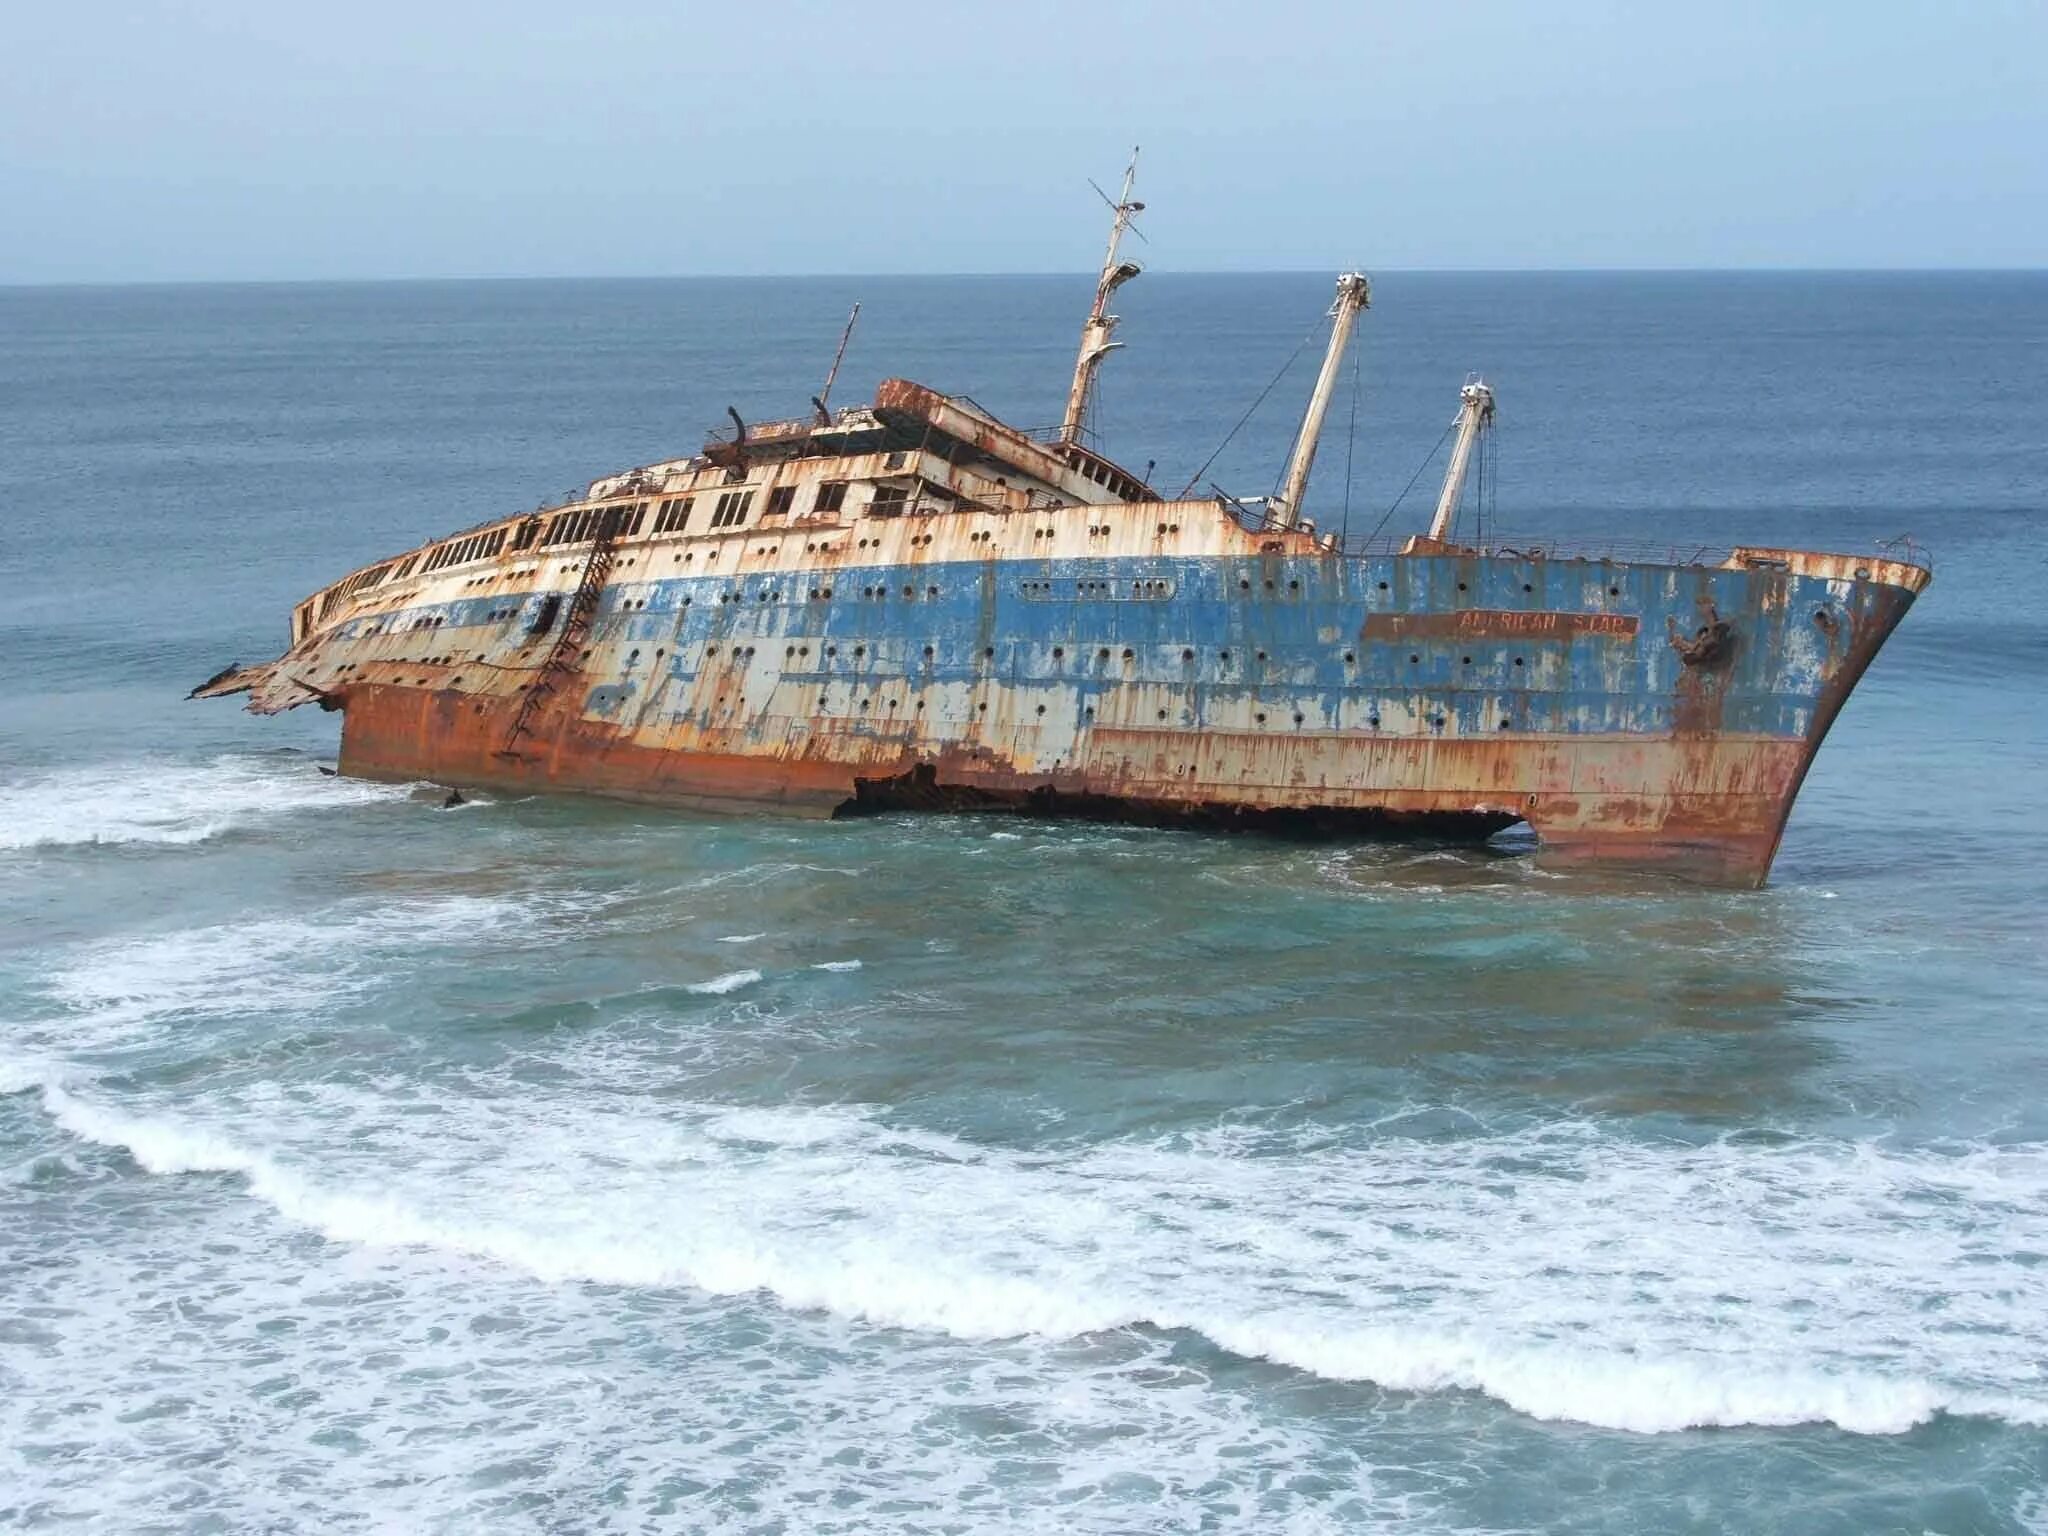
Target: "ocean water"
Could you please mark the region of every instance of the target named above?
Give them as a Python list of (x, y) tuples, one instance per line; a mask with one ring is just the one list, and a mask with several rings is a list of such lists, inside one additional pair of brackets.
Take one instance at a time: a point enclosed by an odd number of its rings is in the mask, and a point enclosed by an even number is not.
[[(693, 444), (730, 403), (752, 418), (802, 409), (855, 297), (865, 305), (838, 398), (902, 372), (1032, 424), (1057, 413), (1086, 279), (604, 282), (0, 291), (0, 1528), (63, 1531), (2041, 1532), (2048, 1529), (2048, 710), (2047, 276), (1442, 276), (1389, 274), (1361, 331), (1357, 411), (1340, 395), (1312, 497), (1322, 524), (1379, 525), (1481, 369), (1502, 401), (1492, 527), (1712, 545), (1750, 538), (1853, 548), (1908, 532), (1934, 553), (1937, 579), (1865, 680), (1815, 765), (1768, 890), (1740, 894), (1576, 873), (1489, 851), (1286, 842), (973, 817), (816, 824), (692, 817), (567, 800), (476, 800), (324, 777), (337, 722), (314, 711), (263, 721), (182, 694), (221, 665), (277, 652), (291, 602), (357, 562)], [(1128, 287), (1102, 411), (1106, 446), (1178, 489), (1327, 305), (1325, 276), (1153, 277)], [(1269, 490), (1314, 363), (1314, 342), (1205, 477), (1241, 493)], [(1427, 519), (1429, 474), (1385, 526)]]

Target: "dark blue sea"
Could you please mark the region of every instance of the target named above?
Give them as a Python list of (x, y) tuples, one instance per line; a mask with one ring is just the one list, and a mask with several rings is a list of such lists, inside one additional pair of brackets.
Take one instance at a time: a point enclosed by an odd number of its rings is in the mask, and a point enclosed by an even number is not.
[[(331, 778), (335, 716), (256, 717), (182, 695), (220, 667), (282, 650), (290, 604), (360, 562), (697, 444), (731, 404), (752, 420), (804, 410), (854, 299), (864, 306), (836, 400), (902, 373), (1034, 426), (1058, 415), (1088, 279), (548, 282), (0, 290), (0, 1530), (146, 1532), (2048, 1532), (2048, 275), (1389, 275), (1378, 281), (1310, 493), (1322, 526), (1405, 534), (1427, 522), (1435, 471), (1398, 503), (1478, 370), (1501, 400), (1488, 529), (1712, 547), (1742, 540), (1851, 549), (1910, 534), (1937, 574), (1836, 725), (1760, 894), (1561, 871), (1495, 850), (1305, 843), (974, 817), (791, 824), (542, 799), (477, 799)], [(1128, 286), (1099, 420), (1106, 449), (1178, 490), (1320, 320), (1329, 276), (1152, 276)], [(1315, 340), (1202, 478), (1240, 495), (1272, 490), (1317, 357)]]

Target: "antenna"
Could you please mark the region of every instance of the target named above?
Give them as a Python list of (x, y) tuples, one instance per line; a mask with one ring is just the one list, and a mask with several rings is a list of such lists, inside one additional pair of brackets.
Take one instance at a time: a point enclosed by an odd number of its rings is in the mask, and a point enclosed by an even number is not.
[(861, 308), (860, 302), (854, 302), (833, 360), (819, 395), (812, 401), (818, 412), (820, 426), (830, 426), (830, 417), (828, 407), (829, 397)]

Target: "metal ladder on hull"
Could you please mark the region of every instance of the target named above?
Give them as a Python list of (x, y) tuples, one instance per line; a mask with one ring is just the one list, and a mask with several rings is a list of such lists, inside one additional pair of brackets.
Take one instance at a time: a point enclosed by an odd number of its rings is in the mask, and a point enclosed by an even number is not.
[(581, 667), (580, 646), (589, 633), (591, 620), (606, 584), (615, 556), (618, 525), (614, 517), (603, 518), (557, 635), (524, 692), (502, 747), (494, 754), (500, 758), (521, 759), (518, 743), (558, 684)]

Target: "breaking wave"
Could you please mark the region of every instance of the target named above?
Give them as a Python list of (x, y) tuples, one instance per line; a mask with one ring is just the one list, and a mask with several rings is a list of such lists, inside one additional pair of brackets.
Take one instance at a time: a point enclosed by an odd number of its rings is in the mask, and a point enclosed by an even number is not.
[[(1659, 1146), (1621, 1141), (1584, 1129), (1446, 1143), (1389, 1140), (1347, 1151), (1209, 1141), (1137, 1142), (1028, 1155), (886, 1126), (855, 1111), (689, 1108), (678, 1117), (565, 1114), (533, 1122), (533, 1106), (468, 1107), (398, 1167), (347, 1169), (347, 1154), (274, 1155), (209, 1124), (137, 1116), (47, 1084), (43, 1106), (71, 1134), (124, 1151), (148, 1172), (233, 1174), (278, 1214), (338, 1242), (440, 1250), (508, 1266), (540, 1280), (767, 1295), (784, 1307), (971, 1340), (1072, 1338), (1134, 1327), (1184, 1332), (1237, 1356), (1403, 1392), (1478, 1391), (1531, 1416), (1654, 1434), (1699, 1426), (1828, 1423), (1858, 1434), (1898, 1434), (1943, 1413), (2048, 1425), (2036, 1364), (2048, 1336), (2048, 1268), (2023, 1261), (2048, 1245), (2048, 1148), (1897, 1153), (1857, 1144)], [(384, 1114), (368, 1094), (328, 1104), (349, 1125)]]
[(712, 979), (687, 985), (685, 990), (696, 994), (723, 995), (762, 980), (762, 974), (759, 970), (747, 969), (723, 974)]
[(92, 845), (188, 845), (306, 811), (336, 809), (407, 797), (408, 788), (321, 775), (309, 762), (229, 756), (203, 764), (156, 762), (69, 768), (0, 787), (0, 852)]

